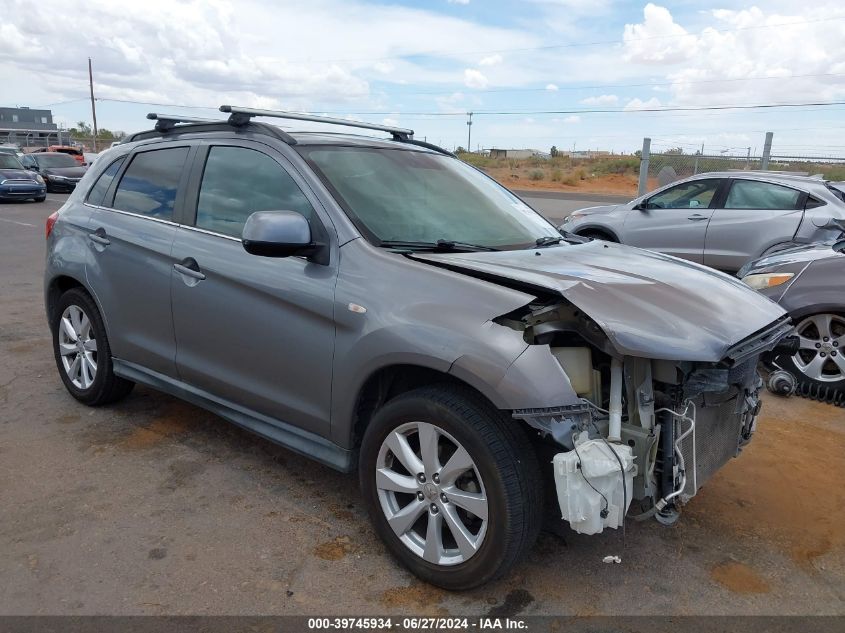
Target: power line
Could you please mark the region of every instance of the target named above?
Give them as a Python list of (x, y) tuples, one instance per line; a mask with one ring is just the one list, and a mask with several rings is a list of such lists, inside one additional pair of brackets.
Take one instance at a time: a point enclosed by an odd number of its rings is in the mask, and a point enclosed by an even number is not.
[[(684, 33), (682, 34), (669, 34), (619, 40), (609, 40), (531, 47), (478, 50), (450, 51), (437, 50), (419, 51), (387, 56), (367, 58), (308, 59), (290, 60), (291, 63), (342, 63), (380, 61), (400, 59), (417, 56), (429, 56), (452, 57), (467, 55), (484, 55), (494, 53), (503, 53), (526, 52), (576, 48), (594, 46), (630, 43), (686, 37), (699, 37), (694, 33)], [(826, 23), (838, 20), (845, 20), (845, 15), (834, 17), (743, 27), (719, 29), (709, 29), (710, 32), (724, 33), (748, 31), (814, 24), (822, 22)]]
[[(679, 80), (671, 82), (632, 83), (626, 84), (605, 84), (581, 86), (558, 86), (557, 90), (549, 90), (545, 87), (529, 88), (498, 88), (479, 90), (472, 90), (471, 94), (482, 94), (520, 92), (546, 92), (553, 94), (558, 91), (567, 90), (599, 90), (611, 88), (654, 87), (672, 86), (680, 84), (704, 84), (730, 82), (740, 82), (766, 80), (783, 80), (803, 78), (845, 76), (845, 73), (819, 73), (817, 74), (803, 74), (774, 77), (752, 77), (698, 80)], [(399, 90), (397, 94), (409, 96), (426, 95), (452, 94), (457, 90), (410, 92), (403, 92)]]

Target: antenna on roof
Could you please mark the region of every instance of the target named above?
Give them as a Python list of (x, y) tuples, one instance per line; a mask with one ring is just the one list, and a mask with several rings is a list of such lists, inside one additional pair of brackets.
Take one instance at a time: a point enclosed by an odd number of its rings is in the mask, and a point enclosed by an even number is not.
[(257, 109), (226, 105), (221, 105), (219, 111), (230, 114), (229, 121), (231, 125), (238, 126), (246, 124), (253, 117), (260, 116), (321, 123), (374, 130), (390, 133), (395, 141), (408, 141), (413, 139), (414, 130), (359, 121), (311, 115), (302, 113)]

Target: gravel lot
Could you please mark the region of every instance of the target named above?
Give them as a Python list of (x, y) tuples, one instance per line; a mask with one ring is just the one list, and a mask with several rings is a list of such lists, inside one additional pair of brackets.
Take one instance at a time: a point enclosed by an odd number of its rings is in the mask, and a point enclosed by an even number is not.
[[(627, 524), (627, 534), (611, 531), (596, 537), (543, 535), (530, 557), (505, 579), (469, 593), (451, 594), (420, 583), (394, 563), (372, 534), (354, 480), (239, 430), (213, 415), (146, 388), (137, 388), (126, 401), (103, 409), (87, 409), (67, 395), (56, 372), (42, 305), (43, 221), (65, 198), (51, 194), (45, 204), (0, 204), (0, 476), (0, 614), (486, 614), (845, 614), (845, 411), (803, 400), (767, 397), (756, 438), (740, 458), (729, 464), (689, 505), (676, 528), (665, 528), (652, 521)], [(602, 564), (607, 554), (621, 555), (622, 565)]]

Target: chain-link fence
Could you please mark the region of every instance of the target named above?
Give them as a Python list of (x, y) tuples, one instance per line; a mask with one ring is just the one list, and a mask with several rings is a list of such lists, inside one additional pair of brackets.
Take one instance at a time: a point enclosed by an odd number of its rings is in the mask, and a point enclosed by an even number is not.
[(769, 137), (763, 155), (752, 156), (750, 150), (744, 155), (730, 154), (706, 154), (698, 150), (688, 153), (679, 147), (662, 151), (652, 151), (650, 139), (644, 139), (643, 148), (640, 153), (640, 173), (638, 193), (640, 195), (680, 179), (702, 173), (746, 170), (779, 172), (810, 176), (820, 176), (828, 180), (845, 181), (845, 157), (801, 156), (790, 156), (771, 153), (771, 137)]

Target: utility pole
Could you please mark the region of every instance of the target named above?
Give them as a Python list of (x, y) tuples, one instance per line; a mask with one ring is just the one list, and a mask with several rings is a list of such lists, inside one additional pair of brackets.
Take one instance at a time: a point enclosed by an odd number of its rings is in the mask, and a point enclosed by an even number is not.
[(97, 137), (98, 133), (97, 124), (95, 102), (93, 86), (92, 62), (90, 56), (88, 59), (89, 81), (89, 85), (93, 124), (93, 152), (97, 153)]
[(471, 112), (467, 112), (468, 118), (467, 124), (468, 128), (468, 132), (467, 151), (471, 153), (471, 133), (472, 119), (473, 113)]
[(762, 159), (761, 160), (761, 170), (768, 170), (769, 161), (770, 159), (773, 136), (773, 132), (767, 132), (765, 136)]

